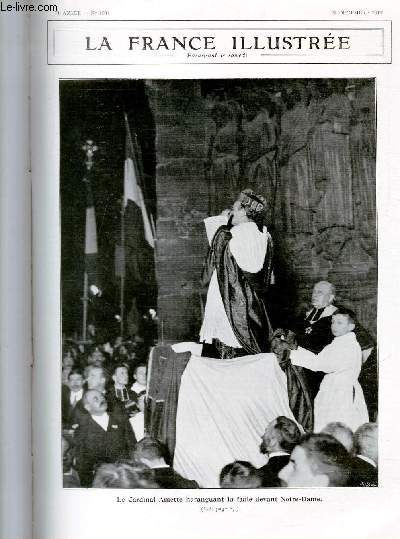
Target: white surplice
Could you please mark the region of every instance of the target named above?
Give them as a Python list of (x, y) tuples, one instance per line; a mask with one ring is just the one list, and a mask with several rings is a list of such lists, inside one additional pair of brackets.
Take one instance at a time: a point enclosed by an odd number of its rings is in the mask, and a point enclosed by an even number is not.
[(319, 432), (330, 422), (339, 421), (344, 423), (354, 431), (361, 425), (369, 420), (367, 408), (362, 389), (358, 381), (362, 363), (362, 356), (361, 349), (352, 331), (342, 336), (337, 337), (318, 354), (313, 353), (300, 347), (296, 350), (291, 351), (291, 358), (292, 364), (307, 368), (313, 371), (318, 371), (326, 373), (314, 402), (314, 431)]

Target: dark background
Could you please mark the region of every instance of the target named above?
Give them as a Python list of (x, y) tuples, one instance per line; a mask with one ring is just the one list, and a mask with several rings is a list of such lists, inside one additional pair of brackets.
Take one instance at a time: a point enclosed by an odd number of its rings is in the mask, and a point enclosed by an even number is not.
[(155, 132), (154, 121), (149, 109), (143, 81), (122, 80), (112, 81), (81, 80), (77, 81), (63, 81), (60, 86), (60, 116), (61, 158), (60, 165), (61, 227), (62, 233), (61, 270), (63, 322), (63, 334), (70, 335), (81, 330), (83, 281), (86, 192), (82, 180), (85, 174), (83, 145), (88, 138), (98, 146), (91, 175), (96, 215), (98, 246), (98, 286), (104, 291), (96, 310), (98, 323), (115, 324), (114, 315), (119, 313), (119, 279), (115, 278), (114, 265), (115, 245), (120, 236), (120, 217), (125, 155), (125, 134), (124, 111), (128, 114), (131, 130), (136, 132), (142, 151), (145, 176), (144, 195), (148, 209), (156, 216), (155, 183), (155, 155), (154, 144)]

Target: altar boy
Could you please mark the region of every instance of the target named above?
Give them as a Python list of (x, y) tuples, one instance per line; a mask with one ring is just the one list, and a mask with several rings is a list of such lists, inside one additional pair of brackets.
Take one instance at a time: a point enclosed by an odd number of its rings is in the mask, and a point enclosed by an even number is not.
[(362, 355), (360, 346), (353, 331), (355, 327), (355, 317), (353, 312), (347, 309), (341, 308), (332, 315), (331, 329), (334, 339), (318, 355), (300, 347), (290, 353), (292, 364), (304, 367), (314, 371), (324, 372), (325, 376), (321, 383), (319, 391), (314, 402), (314, 431), (319, 432), (330, 422), (342, 422), (355, 431), (359, 426), (368, 421), (368, 414), (363, 392), (358, 380), (362, 364)]

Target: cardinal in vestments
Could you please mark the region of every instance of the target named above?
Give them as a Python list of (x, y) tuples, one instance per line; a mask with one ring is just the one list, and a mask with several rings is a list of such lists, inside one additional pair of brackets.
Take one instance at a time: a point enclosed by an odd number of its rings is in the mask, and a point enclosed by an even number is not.
[(269, 351), (269, 342), (272, 331), (265, 305), (266, 294), (271, 278), (273, 245), (271, 237), (264, 223), (266, 204), (265, 198), (247, 189), (240, 193), (231, 210), (225, 210), (221, 215), (205, 219), (206, 230), (210, 245), (203, 273), (203, 285), (208, 284), (207, 300), (205, 305), (203, 322), (200, 332), (200, 340), (203, 344), (203, 356), (225, 359)]

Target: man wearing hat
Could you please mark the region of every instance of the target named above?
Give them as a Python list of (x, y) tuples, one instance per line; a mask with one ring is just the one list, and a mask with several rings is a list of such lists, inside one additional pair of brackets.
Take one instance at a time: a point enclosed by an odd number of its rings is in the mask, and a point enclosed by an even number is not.
[(205, 219), (205, 224), (210, 246), (203, 274), (203, 284), (208, 284), (208, 289), (203, 321), (200, 333), (200, 340), (203, 344), (203, 356), (224, 358), (230, 358), (267, 351), (271, 328), (264, 303), (265, 295), (270, 281), (272, 261), (272, 240), (264, 223), (266, 204), (265, 198), (248, 189), (240, 193), (231, 210), (225, 210), (222, 215)]

